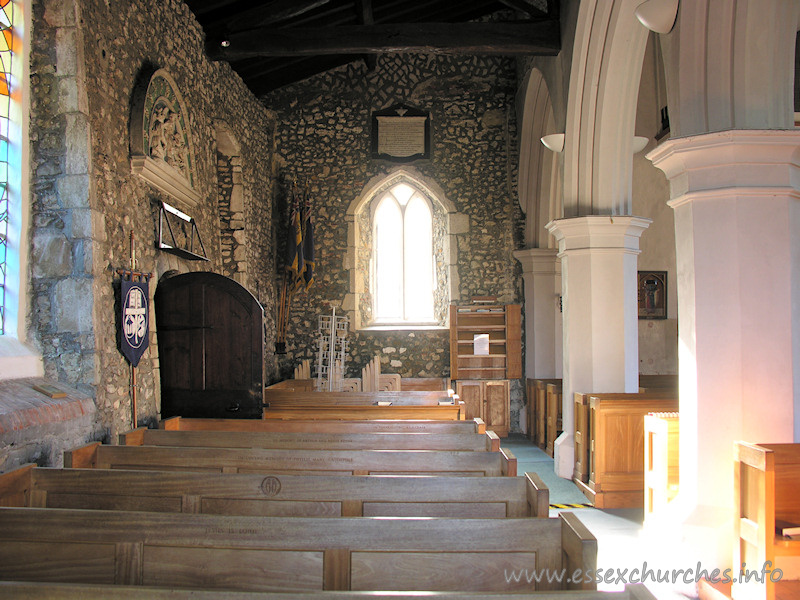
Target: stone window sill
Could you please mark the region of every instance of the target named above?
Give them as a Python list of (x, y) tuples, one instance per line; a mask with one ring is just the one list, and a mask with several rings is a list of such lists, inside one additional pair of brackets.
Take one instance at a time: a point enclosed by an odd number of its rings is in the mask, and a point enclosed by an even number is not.
[(358, 331), (366, 332), (375, 331), (446, 331), (450, 329), (448, 327), (435, 324), (370, 324), (359, 329)]

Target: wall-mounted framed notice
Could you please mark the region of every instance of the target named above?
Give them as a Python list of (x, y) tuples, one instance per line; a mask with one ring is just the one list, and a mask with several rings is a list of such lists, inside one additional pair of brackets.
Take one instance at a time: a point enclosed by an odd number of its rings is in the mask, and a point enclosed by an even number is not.
[(430, 159), (431, 151), (430, 113), (411, 106), (401, 104), (379, 111), (373, 112), (371, 122), (371, 154), (373, 159), (380, 159), (395, 162), (409, 162), (420, 159)]

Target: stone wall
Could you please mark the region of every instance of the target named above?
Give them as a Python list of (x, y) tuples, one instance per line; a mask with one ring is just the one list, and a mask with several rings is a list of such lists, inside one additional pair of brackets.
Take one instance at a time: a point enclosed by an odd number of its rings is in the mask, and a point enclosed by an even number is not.
[[(221, 225), (218, 198), (217, 149), (220, 122), (241, 149), (242, 234), (251, 242), (235, 257), (240, 263), (251, 266), (246, 285), (263, 303), (268, 316), (267, 349), (274, 334), (274, 247), (272, 225), (274, 118), (254, 97), (225, 63), (209, 62), (204, 53), (202, 30), (181, 0), (134, 4), (117, 0), (42, 0), (33, 4), (33, 41), (31, 61), (32, 262), (32, 317), (30, 337), (44, 356), (45, 374), (52, 380), (73, 384), (95, 399), (101, 424), (109, 435), (130, 427), (129, 365), (117, 350), (115, 312), (116, 269), (129, 267), (130, 232), (136, 233), (138, 270), (156, 274), (150, 283), (151, 299), (159, 278), (165, 271), (223, 270), (220, 227), (232, 230), (230, 219)], [(129, 133), (132, 91), (158, 67), (169, 71), (185, 101), (195, 161), (195, 190), (202, 200), (189, 213), (195, 219), (210, 262), (190, 262), (156, 249), (158, 201), (176, 203), (131, 172)], [(153, 330), (149, 347), (138, 369), (139, 423), (157, 419), (159, 392), (157, 334)], [(275, 359), (269, 352), (265, 359), (267, 375), (275, 377)]]
[[(414, 172), (439, 186), (460, 216), (450, 248), (456, 259), (453, 301), (468, 302), (472, 295), (496, 295), (501, 303), (522, 302), (520, 267), (511, 252), (522, 245), (523, 216), (516, 203), (516, 120), (513, 108), (516, 83), (514, 60), (496, 57), (447, 57), (408, 55), (380, 55), (375, 70), (368, 72), (362, 63), (353, 63), (272, 93), (264, 99), (265, 105), (276, 112), (278, 120), (278, 147), (284, 176), (307, 182), (315, 205), (317, 250), (317, 284), (295, 297), (291, 307), (287, 332), (287, 354), (280, 363), (280, 376), (288, 378), (299, 359), (314, 356), (318, 313), (329, 313), (331, 304), (341, 310), (346, 295), (352, 292), (351, 275), (345, 264), (348, 247), (346, 215), (349, 207), (371, 181), (395, 171), (397, 164), (370, 159), (370, 113), (403, 103), (431, 112), (432, 159), (415, 161), (410, 165)], [(347, 375), (360, 376), (360, 370), (375, 353), (381, 356), (383, 371), (409, 377), (449, 377), (449, 339), (447, 330), (381, 331), (363, 329), (352, 333)], [(513, 384), (512, 424), (523, 399), (519, 384)], [(357, 268), (368, 269), (362, 260)]]

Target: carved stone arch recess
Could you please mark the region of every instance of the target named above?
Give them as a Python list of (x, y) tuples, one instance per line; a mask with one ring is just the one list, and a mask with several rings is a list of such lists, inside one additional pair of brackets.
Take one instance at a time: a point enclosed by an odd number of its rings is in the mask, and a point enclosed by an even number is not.
[(244, 189), (242, 169), (241, 147), (225, 121), (216, 120), (215, 126), (217, 145), (216, 161), (217, 183), (217, 197), (219, 216), (220, 251), (223, 273), (247, 288), (248, 273), (246, 221), (245, 216)]
[(348, 247), (345, 268), (349, 273), (349, 292), (346, 296), (344, 306), (356, 328), (368, 327), (371, 321), (372, 301), (370, 289), (370, 268), (372, 233), (370, 214), (371, 205), (380, 197), (380, 193), (403, 181), (417, 190), (430, 201), (434, 222), (434, 245), (436, 281), (435, 298), (435, 316), (439, 325), (446, 326), (449, 302), (458, 299), (458, 268), (456, 234), (467, 233), (469, 220), (466, 215), (457, 212), (455, 207), (438, 184), (416, 171), (413, 167), (403, 166), (371, 179), (349, 206), (346, 215), (348, 227)]
[(152, 71), (146, 67), (140, 75), (140, 80), (134, 90), (131, 109), (130, 130), (131, 169), (149, 184), (166, 194), (178, 204), (178, 208), (189, 212), (200, 202), (200, 195), (194, 190), (195, 166), (195, 154), (191, 139), (191, 124), (184, 100), (175, 81), (165, 69)]

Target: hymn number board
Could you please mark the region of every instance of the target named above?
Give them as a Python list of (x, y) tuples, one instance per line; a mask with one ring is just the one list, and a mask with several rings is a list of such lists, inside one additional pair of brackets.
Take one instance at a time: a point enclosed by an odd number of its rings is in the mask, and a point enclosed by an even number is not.
[(386, 109), (372, 113), (371, 146), (372, 158), (377, 159), (389, 160), (393, 162), (409, 162), (420, 159), (430, 159), (431, 155), (430, 130), (430, 113), (407, 105), (396, 105)]

